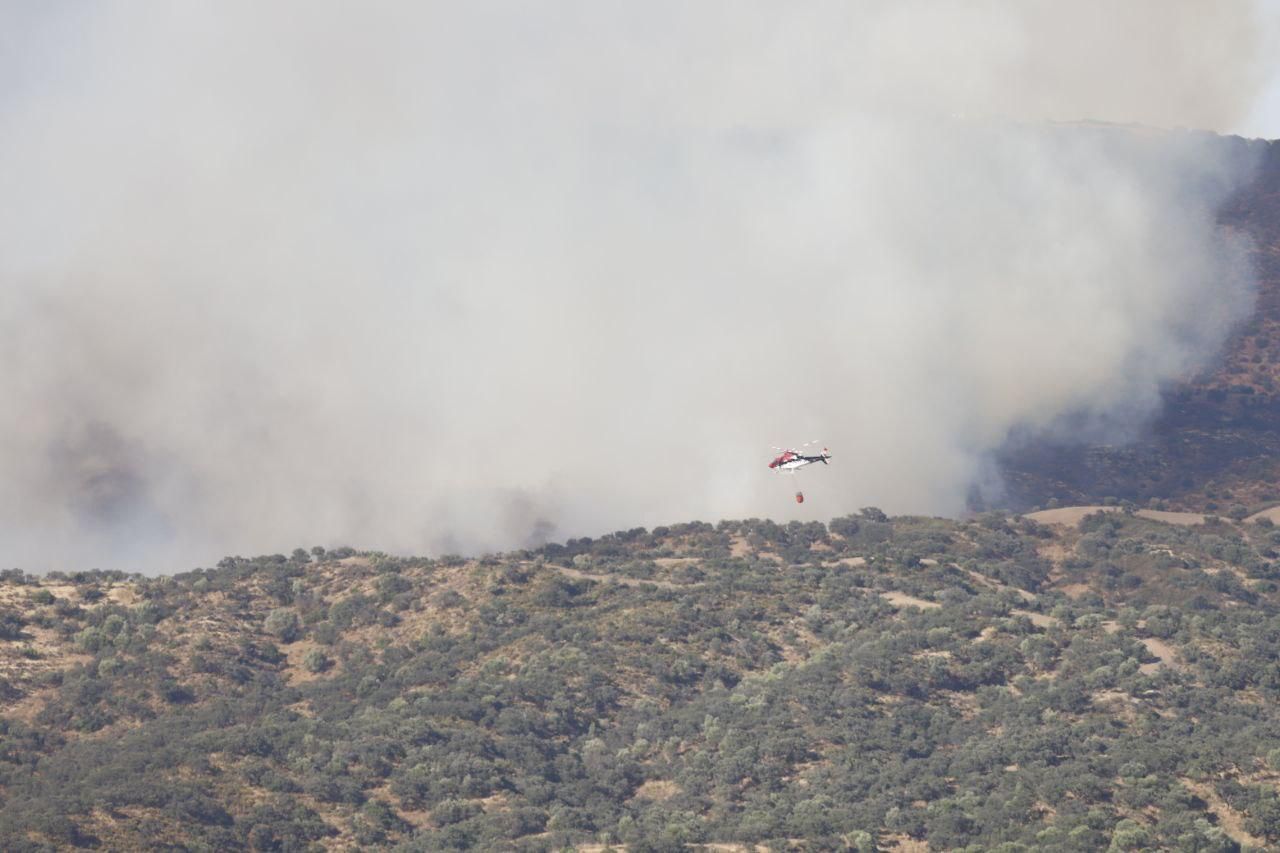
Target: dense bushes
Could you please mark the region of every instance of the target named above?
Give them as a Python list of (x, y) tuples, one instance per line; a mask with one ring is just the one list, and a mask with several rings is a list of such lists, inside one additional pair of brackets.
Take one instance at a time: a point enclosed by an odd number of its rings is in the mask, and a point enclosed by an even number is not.
[[(1130, 516), (1094, 517), (1062, 540), (1075, 553), (1055, 565), (1039, 549), (1054, 534), (1019, 519), (989, 514), (967, 522), (888, 518), (870, 509), (826, 526), (753, 520), (631, 531), (478, 562), (324, 554), (239, 559), (162, 584), (142, 581), (139, 603), (55, 600), (10, 621), (17, 636), (39, 618), (86, 656), (49, 683), (55, 693), (34, 723), (0, 722), (0, 847), (97, 843), (124, 848), (145, 843), (103, 834), (142, 830), (104, 824), (93, 809), (145, 810), (152, 834), (215, 848), (296, 849), (343, 834), (359, 845), (408, 849), (536, 849), (592, 842), (656, 851), (705, 842), (768, 843), (803, 836), (819, 848), (871, 849), (885, 832), (906, 833), (941, 849), (1222, 849), (1229, 844), (1183, 779), (1212, 785), (1257, 836), (1280, 842), (1280, 799), (1253, 779), (1280, 750), (1280, 616), (1274, 595), (1229, 568), (1271, 543), (1231, 527), (1173, 529)], [(271, 644), (300, 640), (287, 657)]]

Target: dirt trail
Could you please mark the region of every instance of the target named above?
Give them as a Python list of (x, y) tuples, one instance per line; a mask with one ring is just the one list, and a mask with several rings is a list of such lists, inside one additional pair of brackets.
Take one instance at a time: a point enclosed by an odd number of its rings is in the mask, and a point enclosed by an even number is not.
[(1027, 590), (1010, 586), (990, 577), (973, 570), (965, 570), (968, 576), (975, 582), (990, 589), (998, 591), (1011, 591), (1015, 593), (1025, 601), (1030, 602), (1034, 602), (1038, 599), (1035, 594)]
[(1209, 810), (1217, 819), (1218, 824), (1229, 837), (1241, 845), (1267, 850), (1267, 844), (1265, 840), (1252, 835), (1243, 828), (1243, 816), (1228, 805), (1217, 793), (1210, 782), (1194, 782), (1186, 777), (1180, 780), (1186, 788), (1206, 803)]

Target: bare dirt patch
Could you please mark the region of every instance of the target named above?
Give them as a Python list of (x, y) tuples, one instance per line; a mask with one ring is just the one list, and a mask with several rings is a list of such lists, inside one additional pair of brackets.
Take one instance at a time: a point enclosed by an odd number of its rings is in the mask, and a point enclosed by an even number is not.
[(1141, 641), (1150, 653), (1158, 658), (1158, 662), (1147, 663), (1140, 665), (1139, 670), (1149, 674), (1156, 671), (1162, 666), (1167, 666), (1173, 669), (1181, 669), (1181, 665), (1178, 661), (1176, 650), (1166, 642), (1156, 638), (1143, 638)]

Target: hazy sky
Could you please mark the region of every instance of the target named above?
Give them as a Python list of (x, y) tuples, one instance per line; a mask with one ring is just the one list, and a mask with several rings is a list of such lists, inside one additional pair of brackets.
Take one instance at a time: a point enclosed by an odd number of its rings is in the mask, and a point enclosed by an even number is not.
[(1271, 75), (1267, 84), (1254, 107), (1244, 120), (1231, 126), (1228, 131), (1250, 138), (1259, 138), (1272, 140), (1280, 139), (1280, 62), (1276, 62), (1277, 71)]
[[(1274, 55), (1263, 62), (1263, 82), (1260, 93), (1244, 118), (1225, 127), (1225, 131), (1253, 138), (1280, 139), (1280, 61), (1275, 60)], [(1280, 0), (1257, 0), (1258, 25), (1265, 33), (1264, 39), (1269, 43), (1273, 43), (1280, 28)]]
[[(1249, 152), (1191, 133), (1107, 132), (1058, 124), (1083, 120), (1277, 135), (1276, 3), (933, 0), (849, 2), (245, 3), (222, 1), (163, 4), (57, 2), (0, 5), (0, 468), (0, 566), (183, 569), (225, 556), (341, 543), (403, 551), (479, 550), (700, 517), (830, 518), (872, 503), (894, 512), (957, 512), (974, 483), (993, 487), (988, 460), (1011, 430), (1054, 430), (1065, 418), (1114, 439), (1155, 411), (1160, 385), (1205, 365), (1252, 302), (1245, 252), (1213, 228), (1213, 205), (1248, 175)], [(772, 446), (818, 438), (836, 454), (831, 466), (786, 479), (766, 469)]]

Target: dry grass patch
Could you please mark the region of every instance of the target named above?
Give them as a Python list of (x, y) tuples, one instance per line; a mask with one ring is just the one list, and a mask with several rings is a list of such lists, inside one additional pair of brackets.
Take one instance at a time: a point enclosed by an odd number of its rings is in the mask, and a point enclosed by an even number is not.
[(93, 657), (77, 650), (70, 640), (51, 629), (28, 623), (22, 630), (23, 637), (17, 639), (0, 641), (0, 675), (19, 695), (0, 701), (0, 715), (12, 716), (30, 723), (56, 691), (56, 689), (36, 689), (35, 684), (48, 673), (65, 671), (92, 661)]
[(1137, 700), (1125, 693), (1114, 690), (1096, 691), (1092, 696), (1093, 703), (1106, 709), (1126, 722), (1131, 723), (1137, 721)]
[(903, 834), (882, 835), (881, 846), (890, 853), (928, 853), (929, 847), (927, 841), (919, 840)]
[[(1119, 506), (1109, 506), (1088, 505), (1082, 506), (1066, 507), (1044, 510), (1028, 514), (1025, 517), (1042, 524), (1075, 527), (1087, 516), (1098, 512), (1111, 513), (1123, 511)], [(1141, 509), (1133, 513), (1139, 517), (1164, 523), (1188, 526), (1204, 524), (1205, 513), (1164, 511), (1145, 509)]]
[(1026, 610), (1015, 609), (1010, 611), (1012, 615), (1021, 616), (1026, 618), (1034, 625), (1038, 627), (1045, 628), (1057, 627), (1061, 625), (1061, 621), (1055, 617)]
[(624, 586), (635, 587), (650, 585), (665, 589), (676, 589), (693, 587), (703, 585), (699, 583), (677, 583), (662, 580), (634, 578), (622, 575), (589, 573), (571, 567), (547, 565), (546, 568), (557, 571), (563, 575), (571, 578), (605, 583), (611, 581)]
[(665, 801), (679, 794), (681, 790), (678, 784), (670, 780), (649, 780), (638, 786), (633, 798), (657, 801)]
[[(341, 661), (330, 657), (323, 646), (313, 640), (307, 639), (300, 639), (286, 646), (283, 650), (286, 658), (286, 680), (292, 686), (305, 683), (332, 676), (341, 670)], [(329, 657), (330, 663), (327, 669), (321, 672), (311, 672), (304, 666), (305, 656), (313, 650), (317, 650)]]
[(1041, 524), (1074, 527), (1087, 516), (1099, 512), (1118, 512), (1120, 507), (1112, 507), (1096, 505), (1089, 506), (1081, 506), (1065, 507), (1043, 510), (1025, 515), (1025, 517)]
[(1179, 512), (1143, 509), (1137, 511), (1136, 515), (1146, 519), (1177, 525), (1188, 526), (1201, 525), (1205, 523), (1205, 513)]
[(1065, 584), (1055, 587), (1062, 593), (1073, 599), (1079, 598), (1089, 592), (1091, 588), (1088, 584), (1082, 583), (1075, 583), (1071, 584)]
[(941, 604), (914, 597), (902, 592), (894, 591), (880, 592), (880, 595), (892, 605), (899, 608), (909, 606), (927, 610), (941, 608)]
[(136, 589), (131, 583), (126, 585), (113, 585), (107, 592), (105, 598), (111, 602), (127, 606), (131, 606), (141, 601)]

